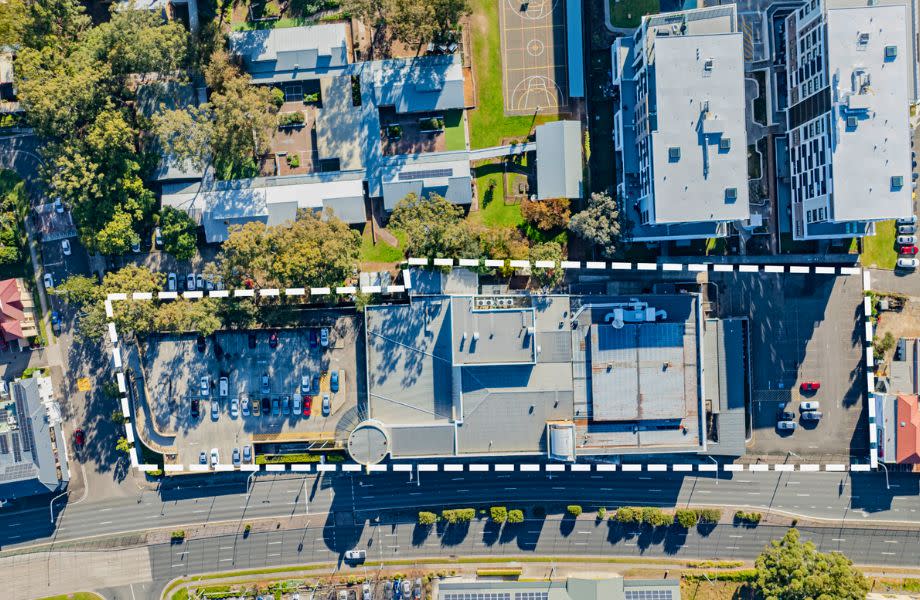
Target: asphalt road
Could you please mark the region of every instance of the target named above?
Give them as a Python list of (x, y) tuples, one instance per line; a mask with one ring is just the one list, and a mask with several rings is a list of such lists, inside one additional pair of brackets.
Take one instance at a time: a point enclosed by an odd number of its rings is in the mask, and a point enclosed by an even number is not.
[(88, 537), (131, 533), (148, 529), (272, 518), (313, 515), (326, 520), (344, 512), (352, 521), (366, 522), (386, 510), (403, 509), (409, 513), (427, 506), (438, 509), (443, 507), (501, 503), (510, 507), (537, 504), (560, 506), (574, 501), (585, 506), (652, 505), (665, 507), (684, 506), (745, 506), (831, 520), (834, 526), (857, 520), (920, 522), (920, 479), (908, 474), (891, 473), (892, 490), (886, 490), (884, 475), (876, 473), (776, 472), (721, 474), (718, 480), (711, 476), (670, 473), (645, 474), (616, 472), (608, 474), (572, 473), (547, 475), (523, 474), (424, 473), (421, 486), (409, 481), (406, 474), (297, 476), (258, 474), (247, 497), (245, 479), (233, 475), (217, 483), (213, 475), (164, 483), (158, 491), (144, 489), (133, 496), (84, 501), (65, 507), (63, 498), (55, 503), (56, 527), (51, 526), (47, 504), (0, 516), (0, 549), (5, 550), (36, 543), (73, 541)]

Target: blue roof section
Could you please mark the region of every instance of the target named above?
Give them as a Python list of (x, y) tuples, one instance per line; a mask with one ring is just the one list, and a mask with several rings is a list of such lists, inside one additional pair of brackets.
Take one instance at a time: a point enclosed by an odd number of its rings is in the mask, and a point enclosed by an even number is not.
[(378, 106), (393, 106), (398, 113), (421, 112), (465, 108), (463, 71), (458, 54), (444, 56), (428, 56), (411, 59), (396, 59), (377, 62), (373, 71), (375, 93)]
[(455, 204), (470, 204), (472, 200), (471, 178), (469, 156), (466, 151), (458, 151), (386, 157), (381, 161), (379, 175), (380, 193), (376, 194), (372, 191), (370, 196), (383, 195), (385, 209), (390, 210), (409, 193), (414, 193), (419, 196), (436, 193)]
[(584, 97), (584, 69), (582, 13), (582, 0), (566, 0), (566, 16), (567, 60), (569, 97)]
[(261, 83), (263, 79), (292, 80), (302, 79), (301, 74), (321, 74), (339, 70), (348, 64), (347, 41), (347, 31), (344, 22), (309, 26), (235, 32), (230, 35), (230, 48), (243, 57), (247, 69), (253, 76), (254, 82)]

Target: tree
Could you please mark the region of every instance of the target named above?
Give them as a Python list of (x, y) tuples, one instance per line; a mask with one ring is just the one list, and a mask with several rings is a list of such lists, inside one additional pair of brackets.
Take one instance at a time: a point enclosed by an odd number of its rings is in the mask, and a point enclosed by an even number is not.
[(383, 0), (382, 4), (386, 22), (395, 38), (409, 45), (417, 46), (430, 41), (441, 38), (456, 27), (460, 19), (470, 12), (468, 0)]
[(757, 575), (752, 585), (754, 594), (767, 600), (803, 600), (807, 599), (830, 600), (864, 599), (869, 591), (869, 582), (863, 574), (853, 567), (853, 562), (840, 552), (820, 553), (811, 541), (801, 543), (799, 532), (793, 528), (788, 531), (781, 541), (774, 540), (755, 560)]
[(608, 193), (593, 193), (586, 209), (572, 216), (568, 226), (571, 231), (583, 239), (593, 244), (600, 246), (604, 256), (611, 257), (617, 249), (617, 245), (620, 240), (620, 215), (617, 203)]
[(722, 515), (722, 511), (718, 509), (697, 509), (696, 511), (700, 523), (707, 524), (713, 524), (718, 523)]
[(582, 507), (579, 505), (569, 505), (566, 509), (568, 514), (574, 517), (579, 516), (582, 512)]
[(116, 443), (116, 450), (127, 454), (130, 453), (132, 446), (125, 437), (119, 437)]
[(569, 222), (571, 215), (570, 201), (566, 198), (558, 198), (542, 200), (532, 200), (525, 198), (521, 204), (521, 213), (525, 220), (541, 231), (549, 231), (556, 228), (565, 227)]
[(343, 11), (357, 18), (366, 25), (372, 27), (376, 27), (383, 19), (386, 0), (343, 0), (341, 7)]
[(505, 523), (508, 518), (508, 512), (506, 507), (500, 506), (494, 506), (490, 508), (490, 517), (493, 522), (499, 524)]
[(642, 522), (642, 515), (641, 510), (634, 507), (621, 507), (616, 510), (613, 519), (618, 522), (626, 524), (631, 524), (629, 523), (637, 524)]
[(698, 516), (696, 511), (692, 509), (677, 509), (674, 515), (673, 522), (682, 527), (688, 529), (696, 526), (698, 520)]
[(26, 8), (23, 0), (8, 0), (5, 2), (0, 3), (0, 45), (16, 47), (22, 45), (23, 36), (26, 26)]
[(478, 242), (463, 219), (464, 213), (462, 207), (453, 204), (439, 195), (433, 194), (423, 198), (411, 193), (397, 203), (390, 217), (389, 227), (402, 230), (407, 234), (407, 255), (414, 257), (478, 257), (480, 251)]
[(81, 232), (81, 240), (88, 247), (94, 249), (103, 254), (111, 255), (116, 254), (126, 254), (132, 246), (140, 242), (140, 236), (136, 233), (133, 216), (119, 207), (114, 212), (108, 222), (104, 224), (100, 230), (94, 232), (91, 226), (85, 226)]
[(446, 509), (442, 511), (441, 518), (449, 524), (466, 523), (470, 522), (475, 516), (475, 509), (468, 508), (466, 509)]
[(507, 522), (511, 524), (522, 523), (524, 519), (523, 511), (517, 509), (513, 509), (508, 512)]
[(420, 511), (418, 514), (418, 525), (428, 526), (433, 525), (437, 522), (438, 517), (435, 513), (424, 511)]
[(496, 227), (474, 226), (465, 221), (461, 224), (466, 226), (472, 235), (478, 238), (480, 249), (478, 256), (483, 256), (493, 259), (523, 260), (528, 258), (529, 250), (527, 241), (518, 229), (513, 227)]
[(124, 424), (126, 420), (125, 416), (120, 409), (112, 410), (111, 417), (111, 421), (115, 424), (119, 425)]
[(189, 260), (194, 256), (197, 249), (197, 238), (196, 234), (197, 226), (185, 211), (165, 206), (161, 212), (160, 224), (165, 250), (179, 260)]
[(90, 26), (90, 17), (86, 14), (83, 6), (78, 0), (33, 0), (27, 3), (27, 11), (23, 33), (23, 41), (26, 47), (38, 49), (50, 46), (61, 48), (65, 47), (78, 40)]
[(195, 332), (207, 337), (222, 327), (222, 322), (218, 314), (218, 304), (214, 299), (205, 298), (200, 300), (192, 301), (184, 299), (164, 303), (159, 306), (154, 316), (153, 329), (157, 331), (184, 332)]
[(644, 507), (642, 510), (642, 522), (643, 522), (654, 527), (663, 526), (671, 523), (673, 518), (663, 513), (662, 509), (655, 507)]
[(559, 264), (565, 259), (562, 248), (557, 242), (537, 243), (530, 248), (530, 253), (529, 257), (532, 264), (538, 261), (554, 261), (555, 267), (531, 267), (531, 276), (537, 284), (543, 287), (555, 287), (561, 284), (564, 280), (566, 274)]

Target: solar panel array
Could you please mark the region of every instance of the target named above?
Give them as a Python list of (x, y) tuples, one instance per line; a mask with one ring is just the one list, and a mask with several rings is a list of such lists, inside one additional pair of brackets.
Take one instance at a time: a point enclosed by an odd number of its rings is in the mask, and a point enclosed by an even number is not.
[(515, 592), (515, 600), (548, 600), (549, 593), (545, 591), (536, 591), (532, 592)]
[(21, 463), (8, 466), (8, 467), (0, 472), (0, 483), (5, 482), (21, 480), (30, 477), (34, 476), (35, 472), (34, 464), (30, 463)]
[(10, 452), (9, 442), (6, 434), (2, 434), (4, 435), (0, 435), (0, 454), (9, 454)]
[(444, 594), (444, 600), (510, 600), (511, 593), (505, 592), (478, 592), (476, 593), (448, 593)]
[(429, 179), (450, 177), (453, 176), (453, 168), (441, 168), (439, 169), (434, 169), (405, 172), (400, 172), (397, 178), (401, 181), (408, 181), (420, 179)]
[(14, 462), (22, 462), (22, 456), (20, 446), (20, 435), (16, 432), (12, 432), (12, 442), (14, 458)]
[(625, 600), (672, 600), (672, 590), (656, 589), (643, 589), (639, 590), (625, 590)]
[(29, 452), (34, 446), (34, 436), (32, 430), (31, 421), (28, 417), (29, 413), (25, 405), (24, 392), (17, 395), (16, 401), (18, 414), (20, 415), (20, 421), (19, 426), (24, 431), (25, 435), (22, 440), (23, 446), (23, 450)]

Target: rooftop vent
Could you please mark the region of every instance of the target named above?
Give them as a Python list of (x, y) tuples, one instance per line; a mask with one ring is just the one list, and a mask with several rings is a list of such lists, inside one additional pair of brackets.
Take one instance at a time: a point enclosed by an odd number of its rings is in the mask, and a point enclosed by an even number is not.
[(726, 151), (730, 150), (731, 146), (731, 139), (727, 137), (722, 137), (719, 142), (719, 151)]
[(679, 161), (681, 154), (679, 147), (669, 147), (668, 152), (669, 161), (674, 162)]
[(886, 60), (891, 60), (897, 57), (897, 46), (893, 45), (889, 45), (885, 47), (884, 55)]
[(896, 175), (891, 177), (891, 187), (894, 189), (899, 189), (903, 187), (904, 180), (903, 176)]
[(851, 130), (856, 128), (857, 126), (858, 120), (856, 116), (848, 116), (846, 120), (846, 127)]
[(704, 70), (708, 72), (712, 72), (714, 65), (714, 59), (712, 58), (707, 58), (704, 64)]
[(737, 200), (737, 196), (738, 192), (737, 188), (725, 188), (725, 200), (729, 202), (733, 202)]
[(868, 32), (858, 34), (858, 44), (861, 48), (867, 46), (870, 37)]

